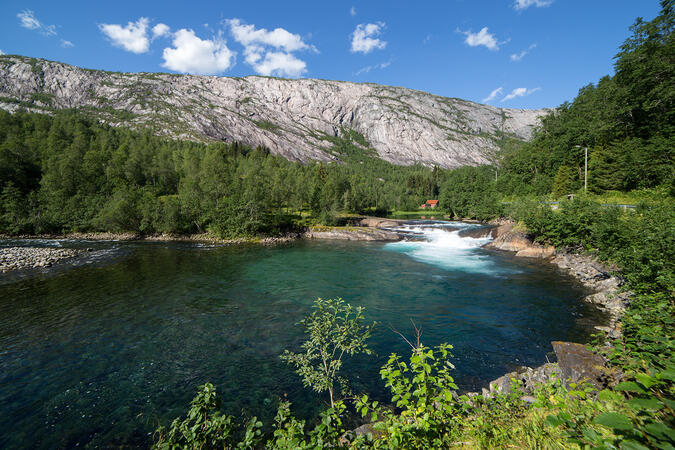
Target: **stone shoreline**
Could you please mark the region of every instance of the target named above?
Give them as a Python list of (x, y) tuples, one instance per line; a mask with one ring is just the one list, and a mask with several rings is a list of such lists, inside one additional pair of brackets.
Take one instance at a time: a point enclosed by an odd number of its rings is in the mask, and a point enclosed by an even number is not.
[[(594, 292), (583, 299), (609, 314), (609, 322), (605, 325), (599, 325), (594, 328), (605, 333), (611, 338), (621, 338), (621, 325), (620, 320), (629, 304), (632, 295), (631, 291), (622, 291), (623, 279), (613, 274), (618, 268), (608, 266), (598, 260), (596, 256), (585, 254), (578, 254), (535, 243), (524, 231), (520, 230), (511, 222), (502, 222), (493, 232), (494, 239), (483, 247), (488, 249), (515, 252), (515, 256), (541, 259), (556, 266), (575, 278)], [(548, 363), (535, 368), (523, 367), (520, 370), (508, 373), (489, 383), (489, 389), (483, 388), (482, 393), (470, 393), (470, 395), (479, 395), (490, 396), (497, 392), (509, 392), (511, 388), (511, 378), (520, 381), (524, 394), (530, 394), (537, 384), (556, 378), (561, 378), (566, 382), (590, 381), (598, 390), (611, 385), (621, 379), (621, 373), (617, 370), (607, 367), (604, 358), (590, 351), (582, 344), (566, 342), (552, 342), (559, 364)], [(523, 401), (530, 401), (531, 397), (525, 395)]]

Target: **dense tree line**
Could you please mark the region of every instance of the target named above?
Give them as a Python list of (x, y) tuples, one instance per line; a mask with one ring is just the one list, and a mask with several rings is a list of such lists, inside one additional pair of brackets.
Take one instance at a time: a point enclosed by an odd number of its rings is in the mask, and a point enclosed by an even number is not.
[(214, 143), (208, 144), (159, 138), (147, 132), (140, 132), (103, 125), (75, 111), (61, 111), (51, 116), (19, 112), (12, 114), (0, 111), (0, 231), (15, 234), (97, 230), (104, 231), (131, 231), (143, 233), (192, 233), (210, 230), (226, 237), (280, 232), (296, 224), (302, 212), (324, 223), (331, 223), (340, 213), (383, 212), (396, 208), (415, 208), (428, 197), (438, 192), (441, 172), (419, 166), (405, 167), (395, 166), (373, 157), (353, 140), (359, 136), (336, 139), (334, 149), (342, 154), (345, 163), (293, 163), (262, 148), (253, 149), (237, 144)]

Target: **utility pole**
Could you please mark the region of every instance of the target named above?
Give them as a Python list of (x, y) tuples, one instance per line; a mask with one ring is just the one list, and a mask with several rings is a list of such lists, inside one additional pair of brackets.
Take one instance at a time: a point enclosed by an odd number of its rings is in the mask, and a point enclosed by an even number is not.
[(586, 147), (584, 147), (585, 153), (585, 159), (584, 178), (584, 192), (586, 195), (587, 191), (587, 179), (588, 159), (588, 148)]

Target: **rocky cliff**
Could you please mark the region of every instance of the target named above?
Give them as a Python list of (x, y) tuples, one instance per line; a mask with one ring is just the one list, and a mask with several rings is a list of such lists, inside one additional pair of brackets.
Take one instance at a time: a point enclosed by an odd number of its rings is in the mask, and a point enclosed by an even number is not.
[(292, 160), (340, 160), (341, 154), (332, 147), (343, 138), (373, 150), (382, 159), (401, 165), (419, 163), (449, 168), (488, 163), (503, 136), (527, 141), (546, 110), (522, 110), (498, 108), (398, 87), (309, 79), (292, 80), (255, 76), (235, 78), (148, 73), (116, 73), (84, 69), (61, 63), (3, 54), (0, 58), (0, 108), (12, 111), (24, 107), (31, 110), (47, 112), (64, 108), (79, 108), (114, 126), (150, 127), (156, 134), (206, 141), (237, 141), (253, 146), (261, 145)]

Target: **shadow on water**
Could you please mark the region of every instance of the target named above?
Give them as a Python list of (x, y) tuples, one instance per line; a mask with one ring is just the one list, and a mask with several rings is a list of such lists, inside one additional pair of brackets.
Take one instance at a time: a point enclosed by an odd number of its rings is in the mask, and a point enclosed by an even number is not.
[[(543, 364), (551, 339), (585, 340), (601, 317), (593, 308), (579, 301), (585, 292), (575, 282), (546, 266), (484, 251), (474, 246), (453, 250), (451, 241), (444, 241), (445, 253), (426, 247), (357, 242), (299, 242), (273, 247), (250, 246), (208, 247), (178, 243), (98, 243), (100, 249), (115, 248), (114, 256), (105, 261), (0, 284), (0, 447), (35, 447), (42, 448), (146, 444), (156, 426), (184, 413), (198, 385), (211, 380), (224, 396), (223, 410), (232, 415), (256, 415), (271, 423), (280, 396), (292, 400), (298, 417), (313, 417), (324, 402), (302, 387), (299, 378), (277, 358), (285, 348), (298, 348), (303, 336), (296, 324), (310, 309), (315, 297), (341, 297), (353, 304), (365, 306), (368, 318), (380, 322), (371, 342), (378, 357), (354, 359), (344, 368), (356, 392), (369, 391), (386, 400), (378, 371), (390, 353), (409, 354), (408, 346), (388, 328), (410, 331), (410, 319), (423, 328), (423, 342), (431, 346), (447, 341), (455, 346), (456, 380), (463, 389), (475, 389), (516, 365)], [(455, 262), (443, 262), (444, 254)], [(440, 234), (436, 238), (455, 240)]]

